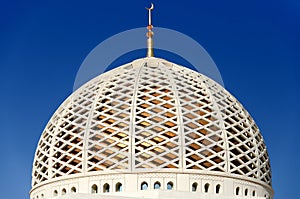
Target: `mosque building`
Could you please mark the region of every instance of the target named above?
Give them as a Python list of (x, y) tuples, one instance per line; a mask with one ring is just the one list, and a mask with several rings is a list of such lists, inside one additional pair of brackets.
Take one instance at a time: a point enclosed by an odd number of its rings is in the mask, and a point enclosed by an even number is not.
[(153, 37), (151, 17), (152, 5), (149, 9), (149, 21), (147, 37), (148, 50), (147, 57), (138, 59), (104, 73), (87, 82), (67, 98), (56, 111), (46, 126), (38, 143), (34, 159), (32, 173), (32, 188), (30, 192), (30, 199), (140, 199), (144, 198), (155, 199), (180, 199), (185, 198), (198, 199), (272, 199), (274, 194), (271, 184), (271, 172), (269, 158), (263, 138), (255, 122), (239, 101), (220, 85), (208, 77), (185, 67), (153, 56)]

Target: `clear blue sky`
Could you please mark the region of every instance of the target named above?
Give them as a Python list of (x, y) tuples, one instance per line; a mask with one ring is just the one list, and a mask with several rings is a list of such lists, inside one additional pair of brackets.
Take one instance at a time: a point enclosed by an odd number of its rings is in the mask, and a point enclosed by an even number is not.
[[(147, 22), (147, 14), (144, 7), (149, 5), (149, 0), (113, 1), (88, 0), (84, 1), (67, 1), (1, 0), (0, 5), (0, 73), (1, 109), (0, 113), (1, 135), (0, 151), (1, 155), (0, 176), (1, 198), (12, 199), (23, 198), (28, 199), (31, 185), (31, 168), (36, 145), (44, 127), (55, 110), (72, 91), (75, 76), (85, 56), (100, 42), (117, 33), (130, 29), (145, 26)], [(300, 0), (254, 0), (250, 1), (232, 0), (221, 1), (183, 0), (162, 1), (154, 0), (156, 8), (153, 20), (156, 26), (177, 30), (197, 40), (209, 53), (219, 68), (227, 89), (238, 98), (255, 119), (265, 139), (271, 159), (273, 178), (273, 185), (276, 199), (299, 198), (299, 154), (300, 92), (299, 68), (300, 46)]]

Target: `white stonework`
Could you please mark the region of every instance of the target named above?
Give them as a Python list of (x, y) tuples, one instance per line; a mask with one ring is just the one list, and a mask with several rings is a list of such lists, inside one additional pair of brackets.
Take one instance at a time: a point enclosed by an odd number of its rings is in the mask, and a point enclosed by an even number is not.
[(38, 144), (33, 164), (31, 199), (52, 198), (79, 198), (120, 199), (133, 198), (211, 198), (273, 198), (273, 191), (271, 185), (271, 173), (269, 159), (262, 135), (250, 115), (236, 99), (220, 85), (204, 75), (162, 59), (151, 57), (137, 60), (100, 75), (84, 85), (72, 94), (58, 109), (47, 124)]

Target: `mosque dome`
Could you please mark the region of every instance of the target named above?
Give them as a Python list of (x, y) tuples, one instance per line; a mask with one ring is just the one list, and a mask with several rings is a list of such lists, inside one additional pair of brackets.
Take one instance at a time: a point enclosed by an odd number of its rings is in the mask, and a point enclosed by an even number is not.
[(141, 194), (142, 189), (154, 190), (156, 185), (163, 190), (174, 190), (207, 194), (223, 194), (229, 198), (244, 196), (272, 198), (273, 194), (269, 158), (263, 138), (255, 122), (239, 101), (221, 86), (210, 78), (185, 67), (170, 62), (160, 58), (148, 57), (131, 62), (100, 75), (85, 84), (67, 98), (53, 115), (43, 131), (37, 147), (33, 164), (31, 199), (36, 199), (43, 196), (50, 198), (60, 196), (68, 192), (125, 194), (135, 192)]

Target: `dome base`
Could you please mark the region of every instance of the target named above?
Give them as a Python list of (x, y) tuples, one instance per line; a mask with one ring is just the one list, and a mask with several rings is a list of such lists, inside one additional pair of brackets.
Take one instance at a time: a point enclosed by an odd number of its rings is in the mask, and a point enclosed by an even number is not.
[(188, 195), (190, 199), (202, 197), (214, 199), (215, 198), (231, 198), (273, 198), (273, 192), (271, 188), (267, 186), (257, 184), (257, 182), (253, 182), (246, 180), (236, 179), (232, 177), (216, 176), (200, 174), (165, 173), (164, 173), (140, 173), (136, 174), (115, 174), (84, 177), (75, 178), (62, 180), (45, 184), (35, 188), (31, 192), (31, 199), (43, 198), (50, 198), (65, 199), (70, 198), (75, 199), (86, 198), (84, 199), (95, 198), (112, 198), (110, 199), (119, 198), (125, 199), (130, 198), (183, 198)]

